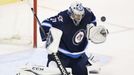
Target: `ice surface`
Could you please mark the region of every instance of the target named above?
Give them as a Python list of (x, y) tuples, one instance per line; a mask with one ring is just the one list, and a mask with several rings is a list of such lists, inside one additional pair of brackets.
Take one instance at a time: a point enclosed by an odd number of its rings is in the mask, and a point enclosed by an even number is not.
[(47, 59), (46, 57), (47, 55), (46, 51), (43, 49), (30, 49), (26, 51), (22, 51), (10, 54), (1, 55), (0, 58), (1, 59), (0, 62), (0, 75), (14, 75), (21, 69), (19, 68), (23, 68), (27, 65), (30, 65), (28, 66), (33, 65), (40, 65), (45, 66)]

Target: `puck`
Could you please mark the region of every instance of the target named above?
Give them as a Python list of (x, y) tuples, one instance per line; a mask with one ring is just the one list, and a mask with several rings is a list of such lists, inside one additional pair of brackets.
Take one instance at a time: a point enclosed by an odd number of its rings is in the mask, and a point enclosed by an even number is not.
[(104, 16), (102, 16), (101, 19), (102, 22), (105, 22), (106, 21), (106, 17)]

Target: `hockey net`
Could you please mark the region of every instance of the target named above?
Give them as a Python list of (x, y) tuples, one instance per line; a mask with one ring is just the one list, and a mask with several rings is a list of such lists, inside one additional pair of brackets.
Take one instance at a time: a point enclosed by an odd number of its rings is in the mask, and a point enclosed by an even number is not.
[(35, 32), (33, 28), (34, 27), (33, 24), (34, 24), (33, 21), (33, 15), (30, 9), (30, 5), (29, 5), (30, 3), (32, 7), (33, 5), (33, 1), (35, 0), (3, 0), (2, 2), (1, 0), (0, 9), (1, 9), (0, 12), (0, 17), (1, 15), (0, 20), (0, 44), (8, 44), (23, 45), (32, 46), (37, 43), (34, 43), (35, 40), (33, 40), (35, 36), (34, 37), (35, 33)]

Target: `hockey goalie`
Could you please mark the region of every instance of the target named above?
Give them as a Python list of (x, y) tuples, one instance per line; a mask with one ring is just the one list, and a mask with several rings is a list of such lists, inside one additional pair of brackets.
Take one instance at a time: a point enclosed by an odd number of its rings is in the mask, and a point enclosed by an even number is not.
[[(48, 60), (46, 66), (47, 67), (49, 68), (51, 65), (55, 63), (56, 64), (59, 71), (58, 75), (71, 75), (69, 74), (78, 75), (88, 75), (89, 73), (87, 66), (88, 67), (93, 65), (92, 61), (94, 57), (86, 55), (85, 51), (91, 49), (87, 49), (88, 43), (89, 43), (88, 40), (89, 40), (94, 43), (97, 44), (105, 42), (106, 38), (108, 34), (108, 30), (103, 26), (97, 26), (96, 19), (96, 18), (91, 9), (85, 7), (79, 2), (75, 2), (71, 4), (71, 6), (66, 10), (61, 12), (57, 15), (49, 18), (43, 21), (41, 26), (40, 27), (40, 32), (42, 40), (42, 41), (46, 41), (46, 48), (48, 52)], [(48, 75), (44, 73), (46, 72), (44, 71), (36, 71), (38, 72), (33, 71), (33, 67), (32, 70), (24, 70), (23, 68), (23, 74), (24, 72), (28, 72), (33, 73), (30, 75)], [(72, 70), (70, 72), (66, 69), (68, 68)], [(92, 59), (89, 58), (92, 57)]]

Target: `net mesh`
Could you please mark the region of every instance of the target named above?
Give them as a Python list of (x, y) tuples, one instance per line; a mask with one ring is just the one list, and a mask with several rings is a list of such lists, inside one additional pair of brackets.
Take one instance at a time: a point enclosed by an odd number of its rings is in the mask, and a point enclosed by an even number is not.
[(32, 15), (29, 7), (26, 1), (27, 0), (8, 0), (12, 2), (10, 3), (11, 2), (6, 2), (9, 4), (4, 4), (4, 1), (2, 5), (0, 5), (0, 17), (1, 15), (0, 20), (0, 43), (11, 44), (17, 44), (21, 45), (19, 44), (26, 45), (31, 45), (33, 41), (32, 42), (33, 34), (33, 15)]

